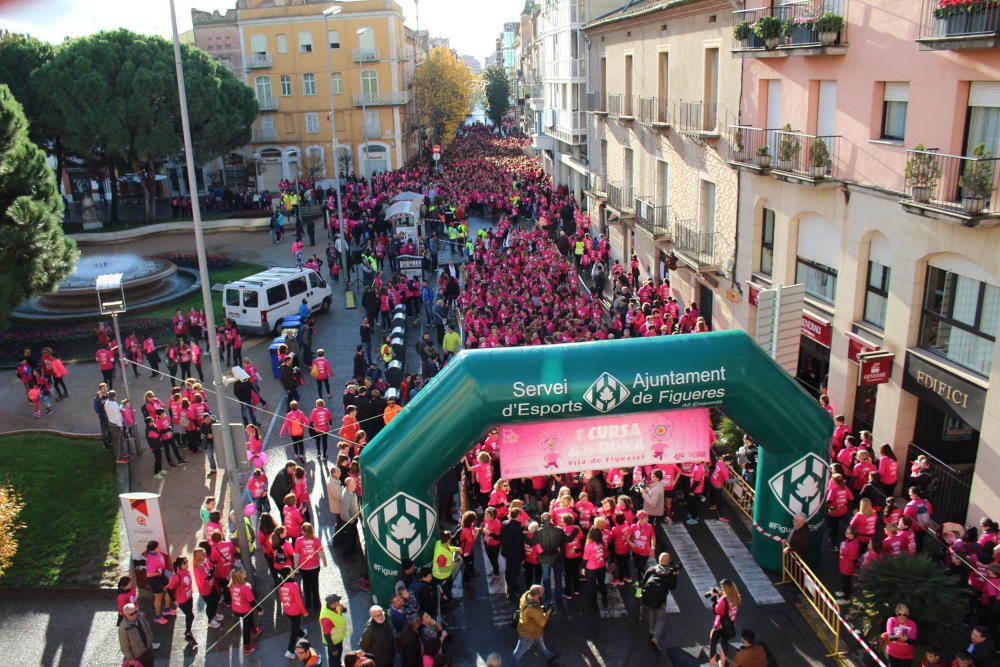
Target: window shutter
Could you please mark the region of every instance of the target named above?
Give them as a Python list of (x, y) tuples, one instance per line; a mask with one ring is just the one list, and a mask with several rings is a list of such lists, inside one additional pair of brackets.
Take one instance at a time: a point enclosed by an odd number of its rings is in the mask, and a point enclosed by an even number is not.
[(884, 101), (889, 102), (908, 102), (908, 82), (886, 82), (885, 84)]
[(1000, 107), (1000, 82), (972, 82), (970, 86), (969, 103), (969, 107)]

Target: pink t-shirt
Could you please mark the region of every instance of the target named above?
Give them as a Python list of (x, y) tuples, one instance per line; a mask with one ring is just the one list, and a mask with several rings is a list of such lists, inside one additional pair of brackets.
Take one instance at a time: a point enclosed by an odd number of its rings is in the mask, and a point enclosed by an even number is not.
[[(896, 616), (888, 618), (886, 629), (889, 638), (886, 644), (887, 653), (890, 657), (911, 660), (915, 657), (915, 645), (907, 643), (907, 640), (917, 640), (917, 627), (914, 621), (908, 618), (900, 619)], [(899, 639), (892, 639), (897, 635)]]
[(629, 533), (631, 540), (631, 551), (642, 556), (650, 556), (652, 545), (652, 541), (655, 535), (655, 531), (652, 525), (648, 523), (644, 524), (639, 523), (632, 526)]
[(606, 566), (606, 562), (607, 554), (605, 546), (598, 542), (589, 541), (585, 544), (583, 557), (585, 562), (586, 569), (591, 570), (599, 569)]
[(248, 612), (252, 609), (252, 605), (255, 599), (253, 592), (249, 584), (244, 583), (230, 588), (232, 603), (232, 610), (237, 613), (244, 614)]
[(310, 538), (303, 536), (295, 540), (295, 552), (299, 557), (300, 569), (309, 570), (318, 569), (321, 565), (321, 553), (323, 549), (322, 540), (316, 537)]
[(491, 463), (478, 463), (472, 466), (472, 471), (479, 485), (480, 493), (486, 494), (491, 492), (493, 485), (493, 468)]

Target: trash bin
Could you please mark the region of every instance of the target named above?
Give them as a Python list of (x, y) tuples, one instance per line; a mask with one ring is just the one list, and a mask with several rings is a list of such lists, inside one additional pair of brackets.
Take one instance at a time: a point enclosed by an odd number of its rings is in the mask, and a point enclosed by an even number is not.
[(394, 387), (398, 388), (402, 382), (403, 376), (403, 366), (400, 360), (396, 359), (390, 362), (386, 370), (387, 381)]
[(298, 315), (292, 315), (282, 319), (282, 323), (281, 328), (284, 329), (294, 328), (295, 329), (301, 328), (301, 317)]
[(280, 378), (280, 366), (278, 358), (278, 350), (281, 345), (285, 343), (285, 339), (282, 335), (274, 339), (268, 348), (271, 362), (272, 373), (274, 378)]

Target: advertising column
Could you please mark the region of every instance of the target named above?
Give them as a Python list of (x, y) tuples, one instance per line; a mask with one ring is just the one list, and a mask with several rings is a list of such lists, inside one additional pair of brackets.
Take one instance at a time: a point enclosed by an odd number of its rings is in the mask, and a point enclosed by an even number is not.
[(119, 493), (122, 516), (126, 529), (131, 555), (131, 567), (136, 571), (137, 585), (145, 586), (145, 560), (143, 555), (149, 542), (154, 540), (158, 543), (166, 561), (170, 562), (169, 549), (159, 503), (160, 494), (141, 492)]

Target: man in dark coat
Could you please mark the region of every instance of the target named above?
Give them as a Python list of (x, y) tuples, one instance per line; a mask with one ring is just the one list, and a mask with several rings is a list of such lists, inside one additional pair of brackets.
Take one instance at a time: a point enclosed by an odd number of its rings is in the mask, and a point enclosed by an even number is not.
[(276, 507), (280, 508), (284, 507), (284, 497), (294, 490), (294, 471), (297, 464), (293, 461), (288, 461), (281, 473), (277, 474), (272, 482), (270, 490), (270, 495), (274, 502)]
[(501, 530), (501, 541), (500, 550), (506, 562), (505, 569), (505, 579), (507, 587), (507, 600), (518, 600), (520, 594), (519, 577), (524, 557), (524, 543), (523, 528), (519, 518), (521, 512), (520, 508), (513, 508), (510, 513), (510, 517), (504, 524)]

